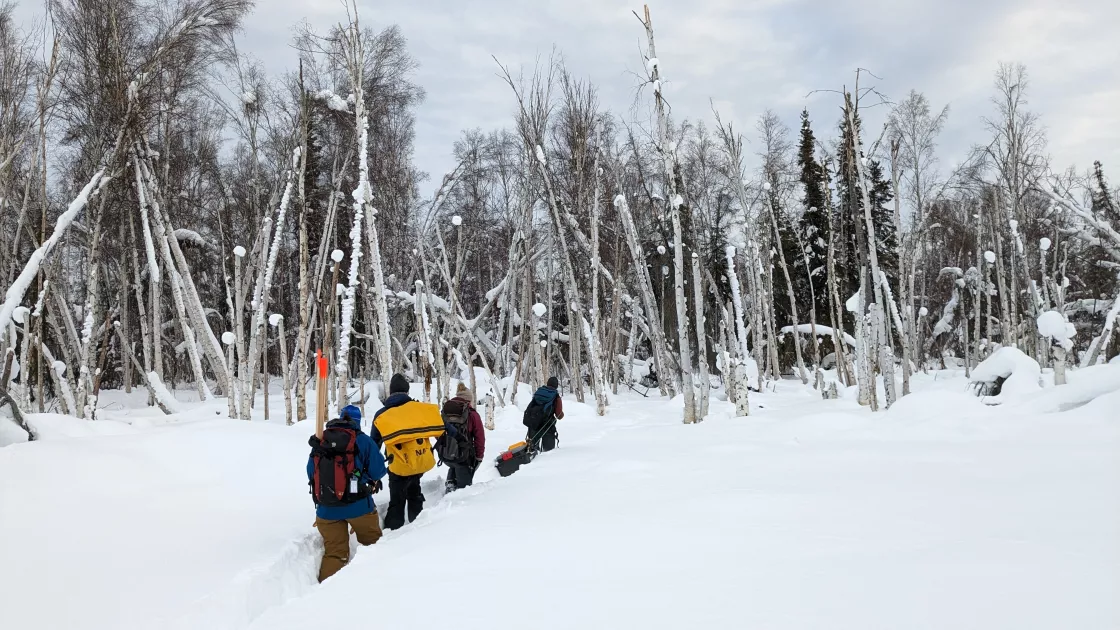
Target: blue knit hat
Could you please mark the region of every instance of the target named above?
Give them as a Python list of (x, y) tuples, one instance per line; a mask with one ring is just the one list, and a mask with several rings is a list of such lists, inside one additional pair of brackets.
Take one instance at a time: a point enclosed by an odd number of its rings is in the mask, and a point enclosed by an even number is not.
[(360, 423), (362, 416), (360, 409), (356, 406), (352, 405), (348, 405), (341, 410), (339, 415), (340, 419), (348, 419)]

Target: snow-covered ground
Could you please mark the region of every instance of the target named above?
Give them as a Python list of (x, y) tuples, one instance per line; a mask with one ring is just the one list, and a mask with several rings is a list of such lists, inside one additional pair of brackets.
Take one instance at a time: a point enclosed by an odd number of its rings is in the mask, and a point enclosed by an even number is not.
[[(302, 630), (313, 627), (598, 628), (1058, 629), (1116, 630), (1120, 621), (1120, 365), (1081, 381), (1095, 395), (1050, 400), (1061, 388), (1046, 387), (1029, 405), (985, 406), (967, 393), (964, 377), (943, 373), (915, 377), (916, 392), (885, 413), (871, 414), (850, 400), (826, 401), (797, 382), (781, 382), (776, 392), (753, 395), (751, 418), (731, 418), (732, 405), (713, 400), (713, 417), (694, 427), (679, 424), (680, 402), (627, 394), (614, 398), (606, 419), (567, 397), (560, 447), (505, 480), (485, 465), (472, 488), (441, 498), (440, 467), (426, 479), (427, 508), (417, 522), (358, 552), (350, 565), (322, 586), (315, 584), (319, 548), (304, 471), (310, 426), (225, 420), (225, 404), (184, 404), (190, 411), (167, 419), (121, 398), (98, 429), (58, 416), (31, 416), (45, 440), (0, 448), (0, 620), (5, 628), (111, 629), (172, 628)], [(491, 457), (522, 436), (519, 411), (506, 408), (488, 438)]]

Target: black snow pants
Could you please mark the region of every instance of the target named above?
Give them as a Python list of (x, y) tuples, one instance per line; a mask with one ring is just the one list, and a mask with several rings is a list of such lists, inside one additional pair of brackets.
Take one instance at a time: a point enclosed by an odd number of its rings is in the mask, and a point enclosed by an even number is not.
[(448, 471), (446, 483), (447, 492), (467, 487), (472, 485), (477, 463), (452, 464), (448, 464)]
[(384, 522), (384, 529), (391, 530), (398, 529), (405, 524), (405, 514), (407, 506), (408, 522), (414, 521), (423, 509), (424, 497), (422, 493), (421, 482), (422, 475), (402, 476), (389, 472), (389, 483), (390, 499)]
[(557, 422), (554, 416), (545, 421), (544, 426), (546, 427), (541, 434), (539, 429), (530, 432), (530, 438), (540, 434), (533, 447), (538, 451), (543, 452), (553, 450), (557, 445), (559, 440), (556, 426)]

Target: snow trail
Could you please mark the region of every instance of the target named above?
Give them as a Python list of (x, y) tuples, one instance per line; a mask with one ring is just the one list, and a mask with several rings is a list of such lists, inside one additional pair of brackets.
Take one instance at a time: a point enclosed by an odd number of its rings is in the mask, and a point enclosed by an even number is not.
[[(968, 393), (965, 379), (915, 376), (916, 392), (877, 416), (857, 406), (852, 388), (832, 402), (793, 382), (775, 381), (776, 391), (752, 396), (751, 418), (734, 418), (731, 403), (713, 397), (711, 418), (691, 427), (679, 423), (682, 401), (622, 395), (604, 419), (592, 407), (567, 400), (559, 450), (543, 454), (510, 478), (498, 477), (492, 458), (525, 435), (518, 408), (500, 409), (474, 486), (443, 496), (441, 468), (424, 478), (425, 510), (415, 522), (354, 553), (350, 564), (320, 587), (315, 579), (321, 552), (304, 475), (308, 426), (192, 420), (222, 407), (204, 404), (159, 426), (156, 412), (133, 418), (127, 435), (58, 439), (0, 449), (0, 502), (18, 509), (0, 511), (0, 555), (16, 569), (0, 574), (0, 591), (12, 597), (4, 619), (46, 627), (130, 630), (150, 627), (285, 630), (320, 625), (369, 625), (369, 607), (354, 604), (375, 597), (379, 625), (415, 627), (415, 611), (431, 609), (432, 595), (462, 587), (464, 577), (479, 589), (458, 628), (492, 628), (500, 619), (530, 619), (534, 628), (668, 627), (877, 628), (1111, 628), (1120, 616), (1112, 597), (1120, 577), (1107, 561), (1120, 551), (1112, 532), (1120, 522), (1115, 467), (1120, 431), (1105, 398), (1116, 399), (1115, 366), (1102, 366), (1081, 384), (1045, 389), (1029, 404), (989, 408)], [(63, 504), (41, 501), (13, 469), (74, 492)], [(1110, 392), (1069, 412), (1042, 414), (1037, 409), (1065, 409), (1099, 392)], [(93, 515), (76, 535), (66, 524), (74, 514)], [(84, 472), (77, 481), (55, 465), (65, 460)], [(375, 497), (384, 510), (388, 492)]]

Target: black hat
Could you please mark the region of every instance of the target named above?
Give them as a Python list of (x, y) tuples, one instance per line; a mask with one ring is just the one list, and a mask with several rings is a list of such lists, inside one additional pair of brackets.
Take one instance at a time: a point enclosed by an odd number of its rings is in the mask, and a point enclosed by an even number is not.
[(554, 376), (547, 380), (546, 386), (553, 389), (557, 389), (559, 385), (558, 379)]
[(409, 382), (407, 380), (402, 374), (396, 374), (391, 378), (389, 390), (390, 394), (401, 393), (408, 393), (410, 388)]

